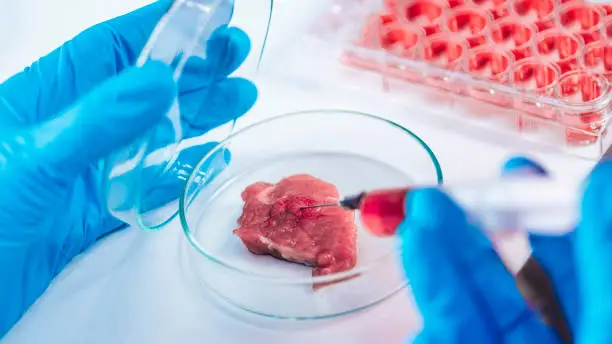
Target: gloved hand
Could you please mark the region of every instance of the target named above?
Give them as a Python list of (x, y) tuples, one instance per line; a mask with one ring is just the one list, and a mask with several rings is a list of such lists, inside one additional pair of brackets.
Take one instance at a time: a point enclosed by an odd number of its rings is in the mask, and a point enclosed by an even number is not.
[[(424, 319), (424, 328), (413, 342), (418, 343), (516, 343), (526, 344), (561, 343), (555, 333), (541, 322), (537, 315), (529, 309), (520, 294), (515, 282), (494, 250), (492, 244), (467, 218), (463, 210), (441, 191), (424, 190), (412, 193), (408, 198), (406, 205), (409, 212), (401, 236), (404, 247), (402, 260), (413, 290), (414, 297)], [(609, 293), (612, 279), (612, 162), (604, 162), (594, 169), (589, 178), (582, 200), (581, 221), (575, 232), (559, 237), (529, 235), (532, 254), (540, 263), (551, 279), (573, 334), (575, 343), (582, 344), (612, 343), (612, 329), (609, 325), (612, 318), (612, 298)], [(515, 158), (506, 164), (504, 173), (546, 173), (541, 167), (523, 158)]]
[[(139, 68), (132, 67), (157, 22), (169, 7), (172, 0), (163, 0), (126, 15), (92, 27), (0, 85), (0, 210), (0, 339), (48, 286), (51, 281), (71, 259), (108, 233), (121, 228), (123, 224), (109, 215), (102, 193), (102, 168), (105, 157), (133, 141), (162, 119), (177, 93), (198, 134), (243, 115), (253, 104), (257, 96), (256, 88), (248, 80), (226, 77), (242, 63), (250, 48), (248, 37), (239, 29), (227, 29), (215, 36), (215, 44), (208, 44), (209, 58), (206, 63), (194, 63), (184, 71), (185, 75), (176, 85), (167, 66), (154, 62)], [(209, 61), (222, 61), (223, 73), (212, 76)]]

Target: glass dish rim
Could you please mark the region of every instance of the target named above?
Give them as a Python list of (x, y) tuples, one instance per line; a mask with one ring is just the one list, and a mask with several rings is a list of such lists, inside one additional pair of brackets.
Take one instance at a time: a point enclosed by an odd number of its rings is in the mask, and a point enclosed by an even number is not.
[(391, 120), (375, 115), (359, 111), (331, 108), (327, 109), (301, 110), (289, 112), (259, 121), (234, 132), (214, 147), (203, 157), (198, 162), (187, 180), (179, 199), (179, 217), (182, 230), (192, 248), (206, 259), (225, 268), (241, 274), (279, 284), (309, 284), (334, 282), (359, 275), (377, 266), (379, 261), (385, 259), (391, 254), (401, 253), (401, 247), (393, 252), (385, 255), (370, 264), (339, 273), (322, 276), (291, 279), (260, 274), (237, 267), (223, 259), (214, 256), (201, 247), (197, 239), (193, 236), (186, 218), (186, 209), (189, 186), (196, 176), (198, 170), (205, 161), (228, 142), (237, 136), (243, 133), (262, 126), (274, 121), (316, 113), (340, 113), (364, 117), (383, 122), (402, 131), (416, 141), (429, 157), (435, 171), (436, 184), (440, 185), (444, 183), (442, 168), (436, 155), (423, 139), (407, 128)]

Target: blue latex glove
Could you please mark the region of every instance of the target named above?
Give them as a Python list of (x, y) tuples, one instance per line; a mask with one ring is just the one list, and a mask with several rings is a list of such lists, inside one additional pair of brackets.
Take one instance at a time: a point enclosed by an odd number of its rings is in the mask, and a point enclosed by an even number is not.
[[(415, 299), (424, 319), (424, 328), (414, 343), (504, 343), (539, 344), (560, 342), (551, 329), (545, 326), (527, 306), (521, 297), (512, 276), (504, 267), (488, 239), (474, 226), (469, 223), (464, 212), (443, 193), (434, 189), (411, 193), (406, 205), (410, 210), (401, 236), (405, 249), (402, 257), (406, 273), (412, 284)], [(612, 329), (609, 325), (612, 318), (612, 298), (609, 293), (612, 283), (612, 174), (612, 162), (605, 162), (596, 167), (589, 178), (582, 202), (581, 222), (575, 232), (561, 237), (530, 236), (533, 254), (550, 276), (554, 285), (574, 336), (575, 343), (582, 344), (612, 343)], [(527, 173), (546, 173), (541, 167), (523, 158), (509, 160), (504, 169), (506, 174)]]
[[(0, 85), (0, 210), (0, 339), (48, 286), (51, 281), (71, 259), (108, 233), (121, 228), (123, 224), (109, 215), (101, 191), (103, 161), (105, 157), (131, 142), (161, 120), (178, 91), (193, 134), (204, 132), (243, 114), (254, 104), (258, 92), (250, 81), (226, 76), (242, 63), (250, 48), (248, 37), (240, 30), (228, 29), (218, 33), (208, 46), (212, 57), (189, 64), (184, 77), (176, 85), (168, 67), (159, 63), (150, 63), (140, 68), (132, 67), (156, 23), (171, 4), (170, 0), (160, 1), (129, 14), (92, 27)], [(222, 63), (222, 73), (211, 76), (211, 61)]]

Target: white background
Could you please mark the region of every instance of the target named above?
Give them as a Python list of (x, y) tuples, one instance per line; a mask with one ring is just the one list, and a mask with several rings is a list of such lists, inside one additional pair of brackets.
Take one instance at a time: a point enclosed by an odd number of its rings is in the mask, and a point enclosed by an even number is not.
[[(284, 343), (400, 343), (418, 327), (418, 318), (412, 308), (406, 293), (402, 293), (383, 304), (361, 313), (330, 321), (293, 325), (246, 318), (221, 309), (187, 281), (177, 267), (176, 247), (183, 238), (178, 225), (174, 223), (163, 231), (152, 234), (133, 229), (111, 236), (77, 259), (59, 276), (47, 292), (4, 340), (2, 344), (43, 343), (49, 344), (94, 343)], [(428, 125), (409, 115), (365, 101), (356, 101), (332, 94), (307, 94), (268, 87), (269, 92), (262, 92), (262, 98), (246, 120), (250, 122), (268, 115), (293, 110), (331, 106), (350, 108), (392, 117), (420, 135), (431, 147), (440, 159), (447, 181), (492, 178), (498, 175), (500, 166), (509, 155), (520, 153), (529, 154), (556, 173), (581, 179), (594, 163), (552, 153), (541, 153), (479, 141)], [(0, 0), (0, 39), (5, 49), (0, 67), (0, 79), (6, 78), (89, 26), (138, 7), (148, 2), (141, 0)], [(287, 25), (273, 25), (273, 36), (282, 36)], [(287, 10), (290, 0), (277, 0), (279, 8)]]

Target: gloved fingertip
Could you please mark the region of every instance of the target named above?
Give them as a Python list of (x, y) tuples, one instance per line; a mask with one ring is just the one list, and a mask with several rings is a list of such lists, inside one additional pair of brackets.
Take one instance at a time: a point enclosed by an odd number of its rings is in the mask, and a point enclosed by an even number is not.
[(239, 117), (249, 111), (255, 104), (259, 96), (257, 87), (252, 81), (242, 78), (230, 78), (225, 82), (220, 84), (221, 90), (227, 94), (233, 94), (236, 100), (233, 104), (232, 112), (234, 115), (234, 119)]
[(239, 50), (249, 51), (251, 47), (251, 42), (250, 38), (246, 32), (241, 29), (237, 27), (231, 27), (227, 29), (227, 33), (230, 38), (230, 41), (233, 46), (241, 48)]
[(502, 169), (502, 175), (506, 176), (515, 175), (533, 174), (546, 176), (548, 173), (542, 166), (530, 159), (520, 156), (516, 156), (518, 157), (513, 157), (507, 160)]
[(438, 189), (428, 188), (409, 191), (405, 201), (406, 217), (407, 221), (420, 227), (429, 228), (437, 228), (447, 223), (456, 219), (460, 219), (463, 213), (459, 207), (444, 193)]
[(251, 49), (251, 41), (248, 35), (242, 30), (236, 27), (219, 27), (213, 34), (206, 44), (206, 64), (204, 65), (209, 74), (210, 72), (217, 77), (229, 74), (239, 67), (248, 56)]
[(201, 145), (195, 145), (181, 150), (178, 155), (178, 159), (184, 164), (191, 166), (195, 166), (219, 144), (216, 142), (208, 142)]
[[(173, 77), (172, 71), (168, 65), (158, 61), (150, 61), (139, 67), (133, 67), (125, 71), (116, 77), (103, 84), (88, 97), (83, 104), (91, 106), (110, 106), (125, 105), (129, 103), (137, 103), (145, 106), (149, 108), (137, 111), (126, 111), (121, 113), (121, 117), (116, 119), (124, 119), (128, 120), (136, 116), (140, 117), (148, 111), (152, 112), (146, 117), (155, 117), (159, 118), (166, 113), (176, 96), (177, 87)], [(113, 113), (109, 113), (108, 119), (113, 119)], [(163, 112), (158, 110), (163, 108)]]
[(609, 197), (604, 197), (612, 191), (612, 161), (603, 161), (594, 167), (587, 180), (584, 192), (582, 208), (584, 216), (588, 216), (593, 215), (597, 218), (605, 214), (612, 213), (612, 202), (608, 201)]
[[(148, 128), (159, 121), (167, 112), (176, 97), (177, 87), (173, 77), (172, 71), (168, 65), (157, 61), (150, 61), (140, 67), (133, 67), (127, 70), (116, 78), (104, 84), (88, 98), (83, 102), (83, 111), (87, 112), (90, 121), (94, 113), (103, 116), (108, 125), (118, 126), (116, 125), (128, 126), (133, 125), (137, 128)], [(107, 113), (101, 109), (113, 107), (114, 111)], [(124, 132), (129, 133), (131, 140), (132, 130), (124, 130), (117, 133)]]
[(237, 78), (229, 78), (215, 85), (213, 89), (194, 92), (187, 95), (183, 95), (180, 100), (182, 107), (183, 122), (188, 124), (189, 130), (185, 130), (185, 135), (191, 137), (202, 135), (213, 130), (236, 120), (248, 112), (256, 103), (258, 96), (258, 91), (256, 86), (251, 82), (245, 79)]
[[(470, 276), (458, 265), (453, 253), (453, 248), (449, 246), (449, 240), (442, 231), (452, 232), (461, 228), (461, 223), (449, 223), (441, 225), (431, 221), (410, 221), (417, 216), (408, 218), (400, 235), (401, 249), (400, 253), (401, 263), (406, 277), (410, 284), (412, 295), (425, 324), (428, 329), (443, 329), (444, 339), (457, 338), (458, 334), (466, 331), (465, 324), (469, 323), (474, 327), (469, 330), (475, 334), (471, 337), (476, 338), (485, 332), (485, 328), (480, 321), (479, 314), (474, 307), (473, 300), (470, 291), (465, 282)], [(432, 216), (436, 216), (436, 204), (449, 202), (438, 190), (422, 190), (412, 197), (413, 206), (427, 212)], [(439, 338), (431, 338), (431, 333), (427, 332), (427, 336), (422, 333), (411, 342), (418, 343), (439, 342)], [(453, 240), (453, 245), (461, 245), (461, 241)], [(435, 223), (436, 227), (427, 227)], [(449, 339), (447, 342), (456, 342)]]
[(41, 161), (54, 166), (57, 172), (68, 176), (80, 173), (80, 169), (135, 141), (158, 123), (168, 112), (176, 95), (176, 86), (169, 67), (159, 62), (151, 62), (139, 67), (133, 67), (110, 79), (99, 86), (63, 114), (33, 129), (34, 136), (40, 149)]
[(156, 61), (152, 60), (139, 67), (134, 67), (134, 71), (139, 75), (133, 75), (132, 77), (136, 85), (144, 86), (148, 85), (156, 90), (156, 94), (164, 95), (163, 100), (166, 102), (171, 102), (177, 94), (177, 85), (174, 79), (173, 72), (170, 66), (160, 61)]
[(597, 187), (601, 187), (609, 183), (610, 179), (610, 176), (612, 176), (612, 160), (606, 160), (599, 163), (594, 167), (589, 176), (588, 181), (588, 185), (592, 185)]
[(612, 194), (612, 161), (603, 161), (594, 168), (587, 179), (581, 203), (581, 217), (582, 221), (579, 228), (599, 227), (607, 227), (607, 222), (612, 220), (612, 199), (606, 195)]
[(235, 53), (239, 51), (249, 51), (251, 46), (251, 40), (247, 33), (238, 27), (232, 27), (222, 26), (215, 30), (208, 42), (207, 51), (212, 54), (216, 53), (220, 49), (229, 48), (228, 52)]

